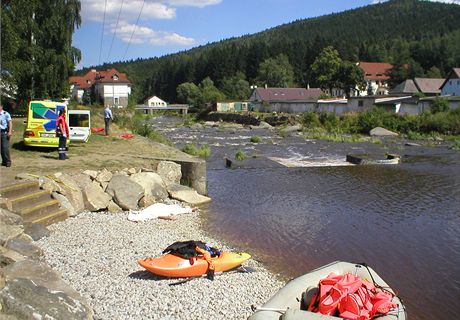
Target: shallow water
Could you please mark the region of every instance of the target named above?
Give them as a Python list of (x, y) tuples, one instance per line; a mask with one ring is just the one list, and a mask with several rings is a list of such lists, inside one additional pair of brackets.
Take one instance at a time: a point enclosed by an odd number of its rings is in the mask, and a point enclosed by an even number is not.
[[(327, 263), (338, 260), (367, 263), (377, 271), (403, 299), (411, 319), (457, 319), (460, 310), (460, 235), (460, 152), (452, 151), (444, 146), (432, 147), (406, 147), (399, 140), (378, 145), (367, 143), (345, 144), (306, 140), (296, 136), (283, 139), (271, 132), (241, 129), (227, 131), (216, 128), (197, 130), (186, 128), (175, 129), (155, 123), (178, 147), (188, 142), (198, 144), (205, 142), (211, 144), (213, 156), (208, 161), (208, 190), (212, 201), (206, 209), (207, 229), (212, 233), (251, 253), (284, 278), (295, 277)], [(381, 154), (392, 152), (403, 155), (403, 164), (388, 166), (348, 166), (344, 159), (348, 152)], [(230, 169), (224, 167), (223, 157), (232, 157), (238, 148), (244, 150), (249, 158)], [(263, 143), (255, 145), (248, 142), (252, 135), (263, 136)]]

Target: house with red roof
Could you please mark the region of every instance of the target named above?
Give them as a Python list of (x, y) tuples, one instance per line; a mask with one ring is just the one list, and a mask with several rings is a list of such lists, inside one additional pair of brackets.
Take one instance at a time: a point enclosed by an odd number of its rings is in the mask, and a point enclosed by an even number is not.
[(310, 111), (314, 111), (316, 108), (316, 104), (322, 93), (321, 89), (317, 88), (255, 88), (249, 98), (252, 110), (263, 112), (279, 112), (294, 113)]
[(446, 96), (460, 96), (460, 68), (453, 68), (443, 83), (440, 88), (441, 90), (441, 95)]
[(382, 62), (358, 62), (357, 65), (363, 70), (364, 74), (364, 80), (366, 83), (366, 90), (355, 89), (355, 94), (353, 94), (357, 96), (378, 95), (388, 95), (389, 91), (388, 83), (389, 77), (388, 73), (393, 67), (393, 65), (388, 63)]
[(128, 106), (128, 99), (131, 92), (131, 83), (125, 74), (118, 71), (114, 68), (103, 71), (97, 71), (96, 69), (92, 69), (82, 76), (73, 76), (69, 78), (69, 82), (71, 83), (72, 97), (81, 103), (85, 91), (95, 97), (97, 101), (101, 103), (105, 106), (109, 105), (118, 108)]

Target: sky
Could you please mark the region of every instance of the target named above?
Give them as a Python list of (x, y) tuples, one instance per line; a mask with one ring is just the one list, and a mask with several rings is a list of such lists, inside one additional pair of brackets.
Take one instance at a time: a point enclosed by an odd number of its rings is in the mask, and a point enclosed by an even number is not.
[[(190, 49), (194, 47), (230, 38), (258, 32), (300, 19), (315, 17), (356, 8), (384, 1), (385, 0), (80, 0), (82, 23), (73, 35), (73, 46), (81, 50), (82, 58), (76, 69), (104, 64), (105, 63), (142, 58), (153, 58)], [(460, 0), (436, 0), (440, 2), (460, 4)]]

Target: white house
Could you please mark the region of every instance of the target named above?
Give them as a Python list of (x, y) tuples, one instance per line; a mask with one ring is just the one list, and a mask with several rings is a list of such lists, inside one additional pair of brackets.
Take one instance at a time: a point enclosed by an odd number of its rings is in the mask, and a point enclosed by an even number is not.
[(69, 78), (69, 82), (71, 83), (72, 93), (72, 97), (81, 102), (81, 100), (85, 91), (95, 95), (96, 99), (101, 102), (105, 106), (110, 105), (118, 108), (127, 106), (129, 96), (131, 93), (131, 84), (124, 73), (119, 72), (113, 68), (105, 71), (97, 71), (93, 69), (89, 71), (83, 76), (74, 76)]
[(460, 68), (453, 68), (452, 70), (447, 77), (441, 87), (441, 95), (444, 96), (460, 96)]
[(150, 107), (167, 107), (167, 103), (161, 99), (156, 96), (149, 97), (151, 98), (146, 99), (145, 104), (146, 105)]
[(374, 62), (358, 62), (358, 66), (363, 70), (364, 74), (364, 80), (366, 83), (366, 87), (364, 90), (360, 90), (356, 87), (354, 95), (359, 96), (366, 96), (372, 93), (372, 95), (388, 95), (389, 90), (387, 81), (388, 82), (389, 78), (388, 73), (394, 66), (388, 63)]
[(316, 108), (316, 104), (321, 95), (321, 89), (317, 88), (255, 88), (253, 91), (249, 99), (254, 111), (267, 112), (276, 112), (297, 113), (309, 111), (314, 111)]

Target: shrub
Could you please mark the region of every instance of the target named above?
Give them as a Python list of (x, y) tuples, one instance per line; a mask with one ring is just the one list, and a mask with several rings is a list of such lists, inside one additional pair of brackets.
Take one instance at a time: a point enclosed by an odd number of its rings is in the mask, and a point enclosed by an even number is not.
[(432, 113), (434, 114), (440, 112), (445, 112), (449, 110), (449, 104), (447, 99), (439, 97), (436, 97), (430, 104), (430, 108)]
[(182, 149), (182, 151), (186, 153), (194, 156), (198, 156), (202, 158), (206, 158), (210, 156), (211, 154), (211, 150), (209, 145), (207, 144), (202, 145), (201, 147), (197, 147), (196, 145), (192, 144), (186, 144)]
[(235, 159), (238, 161), (242, 161), (246, 159), (246, 155), (244, 151), (240, 149), (236, 152), (235, 157)]
[(250, 138), (250, 142), (253, 143), (260, 143), (262, 139), (261, 138), (260, 136), (253, 136)]
[(191, 155), (196, 156), (198, 155), (198, 149), (196, 145), (192, 144), (185, 144), (185, 145), (182, 149), (182, 151), (186, 153)]
[(321, 125), (318, 115), (316, 112), (304, 112), (302, 116), (302, 123), (305, 127), (312, 128), (320, 127)]

